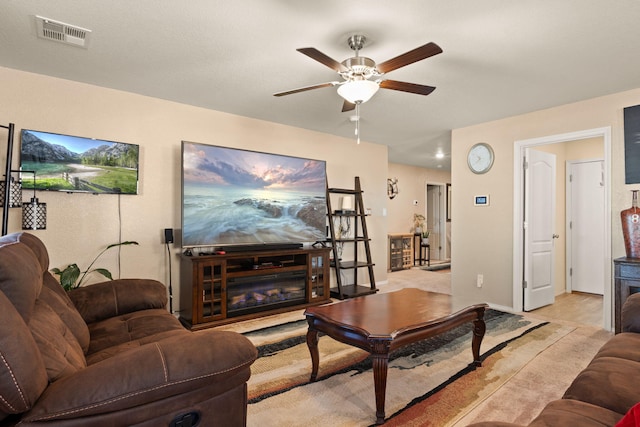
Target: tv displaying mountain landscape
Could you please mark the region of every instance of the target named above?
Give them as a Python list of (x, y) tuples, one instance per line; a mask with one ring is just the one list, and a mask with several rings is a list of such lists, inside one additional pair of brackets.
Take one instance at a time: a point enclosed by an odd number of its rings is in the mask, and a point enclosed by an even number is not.
[[(115, 194), (138, 194), (139, 145), (117, 142), (23, 129), (21, 135), (20, 166), (23, 171), (36, 171), (35, 189), (42, 190)], [(33, 189), (32, 175), (23, 174), (23, 188)]]
[(323, 161), (182, 141), (182, 243), (183, 247), (212, 246), (310, 243), (326, 239), (326, 165)]

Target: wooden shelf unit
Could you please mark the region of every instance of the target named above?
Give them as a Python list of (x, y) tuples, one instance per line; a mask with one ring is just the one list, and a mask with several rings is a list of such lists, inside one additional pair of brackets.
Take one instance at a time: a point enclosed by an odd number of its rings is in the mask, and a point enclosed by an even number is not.
[(388, 241), (389, 245), (388, 250), (389, 255), (388, 266), (388, 271), (395, 271), (413, 268), (413, 244), (414, 238), (413, 234), (388, 234)]
[[(331, 265), (335, 272), (335, 285), (330, 288), (331, 296), (342, 300), (348, 298), (376, 293), (378, 289), (376, 287), (370, 245), (366, 223), (366, 216), (359, 177), (355, 177), (354, 189), (329, 188), (327, 183), (327, 211), (329, 227), (329, 242), (331, 246), (332, 256)], [(333, 211), (332, 206), (332, 195), (354, 196), (355, 209), (349, 212), (341, 211)], [(353, 230), (346, 236), (342, 235), (336, 228), (335, 220), (341, 223), (346, 220), (349, 224), (353, 221)], [(350, 246), (352, 259), (342, 260), (342, 254), (346, 244)], [(368, 275), (369, 285), (360, 284), (360, 278), (364, 277), (358, 271), (365, 271)], [(351, 283), (343, 283), (342, 273), (351, 272)]]
[(330, 301), (329, 248), (293, 249), (238, 252), (216, 255), (199, 255), (191, 256), (183, 255), (181, 261), (181, 304), (180, 321), (188, 328), (194, 330), (240, 321), (293, 310)]

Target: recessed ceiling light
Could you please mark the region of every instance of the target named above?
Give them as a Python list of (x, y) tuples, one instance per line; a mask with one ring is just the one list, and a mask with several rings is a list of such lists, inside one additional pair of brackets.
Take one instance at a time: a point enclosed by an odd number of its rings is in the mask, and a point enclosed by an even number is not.
[(444, 153), (440, 151), (438, 152), (437, 152), (435, 157), (438, 159), (440, 159), (444, 158)]

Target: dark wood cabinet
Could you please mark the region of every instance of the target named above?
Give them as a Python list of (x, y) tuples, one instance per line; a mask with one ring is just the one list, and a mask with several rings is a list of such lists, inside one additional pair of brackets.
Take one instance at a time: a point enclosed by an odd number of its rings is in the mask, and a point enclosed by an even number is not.
[(193, 330), (200, 329), (297, 309), (330, 301), (329, 248), (311, 248), (262, 251), (238, 252), (216, 255), (206, 255), (182, 256), (181, 275), (181, 303), (180, 320), (187, 327)]
[(614, 305), (615, 307), (614, 320), (615, 334), (620, 333), (622, 328), (621, 323), (621, 316), (622, 306), (627, 297), (634, 293), (640, 292), (640, 259), (623, 257), (614, 260), (614, 275), (615, 297)]
[(388, 234), (388, 240), (389, 244), (388, 251), (389, 255), (388, 266), (388, 271), (395, 271), (413, 268), (413, 235), (409, 234)]

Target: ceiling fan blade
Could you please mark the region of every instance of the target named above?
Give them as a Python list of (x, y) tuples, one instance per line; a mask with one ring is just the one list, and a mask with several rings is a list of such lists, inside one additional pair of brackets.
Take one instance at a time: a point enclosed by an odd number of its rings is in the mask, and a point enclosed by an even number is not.
[(342, 111), (343, 112), (351, 111), (355, 109), (356, 105), (345, 100), (343, 104)]
[(416, 62), (438, 54), (443, 52), (441, 48), (436, 44), (432, 42), (429, 43), (393, 58), (377, 65), (377, 70), (381, 73), (387, 73), (394, 70)]
[(298, 51), (309, 57), (338, 72), (344, 72), (349, 71), (347, 67), (341, 63), (333, 59), (321, 52), (314, 48), (310, 47), (308, 48), (303, 48), (295, 49)]
[(273, 94), (277, 97), (293, 94), (306, 91), (321, 88), (334, 86), (338, 84), (338, 82), (326, 82), (328, 83), (324, 83), (316, 85), (299, 88), (286, 91)]
[(427, 95), (434, 91), (436, 87), (404, 82), (393, 80), (384, 80), (379, 83), (380, 88), (388, 89), (406, 92), (423, 95)]

